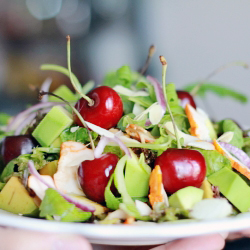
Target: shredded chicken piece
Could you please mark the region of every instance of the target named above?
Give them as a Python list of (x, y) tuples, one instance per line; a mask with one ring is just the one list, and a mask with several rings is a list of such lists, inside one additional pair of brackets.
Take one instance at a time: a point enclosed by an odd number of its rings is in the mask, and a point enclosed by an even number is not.
[(129, 124), (125, 130), (126, 132), (130, 137), (139, 141), (142, 143), (151, 143), (155, 141), (155, 138), (151, 135), (152, 134), (143, 128), (135, 124)]
[(56, 188), (65, 193), (71, 193), (79, 195), (85, 195), (81, 188), (79, 184), (78, 177), (78, 170), (79, 166), (83, 161), (88, 160), (94, 160), (94, 155), (93, 150), (88, 148), (83, 144), (78, 142), (70, 141), (62, 143), (61, 147), (60, 156), (58, 164), (58, 169), (54, 176), (54, 180)]

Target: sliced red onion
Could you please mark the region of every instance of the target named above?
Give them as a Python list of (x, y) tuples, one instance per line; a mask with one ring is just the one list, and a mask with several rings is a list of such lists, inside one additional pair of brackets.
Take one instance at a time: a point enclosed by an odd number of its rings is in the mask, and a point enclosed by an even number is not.
[[(56, 190), (64, 199), (73, 204), (80, 209), (84, 211), (91, 212), (95, 212), (95, 208), (92, 206), (88, 204), (83, 204), (83, 202), (80, 202), (73, 198), (63, 193), (58, 190)], [(55, 189), (54, 188), (54, 187), (45, 181), (40, 175), (36, 169), (34, 165), (33, 161), (29, 161), (28, 164), (28, 168), (31, 174), (33, 175), (41, 182), (49, 188)]]
[(108, 143), (112, 141), (119, 145), (122, 150), (130, 157), (131, 157), (131, 153), (130, 152), (124, 143), (115, 135), (113, 138), (109, 138), (104, 136), (102, 136), (94, 152), (95, 159), (101, 157), (102, 154), (104, 149)]
[(157, 101), (160, 105), (162, 107), (163, 113), (164, 115), (166, 110), (166, 105), (164, 96), (163, 91), (159, 82), (154, 78), (150, 76), (147, 76), (147, 81), (148, 79), (153, 86), (155, 91)]
[[(52, 80), (51, 78), (47, 78), (43, 83), (40, 90), (45, 92), (49, 92), (50, 86), (51, 86)], [(41, 102), (48, 102), (49, 95), (48, 97), (48, 95), (44, 95), (41, 100)]]
[[(38, 113), (31, 113), (27, 118), (23, 120), (15, 131), (14, 135), (20, 135), (22, 131), (26, 126), (30, 125), (35, 118), (37, 114)], [(50, 108), (47, 108), (40, 111), (41, 114), (45, 114), (49, 112), (51, 110), (51, 106)]]
[(150, 126), (152, 124), (150, 120), (148, 118), (145, 123), (145, 126)]
[(39, 110), (42, 109), (55, 106), (55, 105), (59, 105), (64, 106), (67, 104), (55, 102), (43, 102), (45, 103), (40, 103), (36, 104), (29, 108), (24, 111), (23, 111), (13, 118), (9, 125), (7, 126), (6, 131), (7, 132), (8, 132), (15, 129), (15, 128), (19, 126), (19, 125), (29, 114)]
[(219, 142), (219, 144), (227, 150), (236, 157), (246, 166), (249, 168), (250, 168), (250, 159), (248, 155), (242, 150), (228, 143), (223, 142)]
[(34, 120), (37, 114), (36, 113), (32, 113), (22, 121), (19, 125), (15, 131), (14, 135), (20, 135), (23, 129)]
[(116, 136), (113, 138), (109, 140), (113, 141), (112, 140), (117, 143), (120, 147), (125, 153), (127, 155), (131, 158), (132, 157), (130, 151), (129, 150), (123, 142)]
[[(100, 135), (107, 138), (108, 142), (111, 141), (112, 141), (116, 142), (125, 153), (126, 154), (130, 157), (131, 157), (131, 155), (128, 149), (125, 145), (116, 135), (109, 131), (96, 125), (86, 121), (87, 122), (85, 122), (88, 127)], [(100, 149), (99, 148), (96, 154), (100, 156), (100, 151), (104, 149), (106, 145), (103, 147), (104, 142), (106, 143), (106, 142), (107, 141), (101, 142)]]

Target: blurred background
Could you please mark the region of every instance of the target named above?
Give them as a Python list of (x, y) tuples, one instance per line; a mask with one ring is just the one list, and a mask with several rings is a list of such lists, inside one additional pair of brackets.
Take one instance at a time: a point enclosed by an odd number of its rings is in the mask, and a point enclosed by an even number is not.
[[(28, 88), (29, 83), (39, 86), (49, 76), (53, 78), (52, 90), (63, 83), (70, 86), (70, 81), (64, 76), (57, 73), (39, 71), (39, 66), (44, 63), (52, 63), (66, 66), (66, 35), (71, 35), (72, 69), (83, 85), (89, 79), (95, 80), (96, 84), (100, 84), (105, 73), (110, 70), (114, 70), (127, 63), (136, 71), (144, 64), (149, 46), (153, 44), (158, 48), (147, 73), (161, 80), (161, 66), (158, 55), (164, 55), (168, 62), (167, 81), (176, 83), (178, 90), (190, 82), (203, 79), (217, 68), (225, 64), (237, 61), (250, 63), (250, 32), (248, 24), (250, 23), (250, 2), (246, 0), (237, 1), (231, 0), (191, 0), (187, 1), (183, 0), (174, 1), (166, 0), (151, 1), (147, 0), (15, 0), (0, 0), (0, 111), (14, 114), (25, 108), (27, 102), (32, 103), (36, 102), (35, 95)], [(241, 124), (250, 124), (249, 113), (250, 103), (243, 104), (228, 98), (221, 98), (211, 94), (203, 101), (198, 100), (198, 105), (205, 109), (214, 119), (233, 118)], [(237, 66), (228, 68), (215, 76), (210, 80), (224, 84), (250, 96), (249, 82), (250, 78), (250, 70)]]
[[(161, 66), (158, 55), (164, 55), (168, 62), (167, 82), (175, 82), (178, 89), (193, 81), (204, 79), (217, 68), (225, 64), (237, 61), (245, 62), (250, 64), (250, 0), (237, 1), (233, 0), (177, 0), (173, 1), (169, 0), (80, 0), (0, 0), (0, 111), (14, 114), (26, 108), (27, 103), (36, 103), (36, 95), (28, 88), (29, 84), (40, 86), (49, 75), (53, 79), (52, 90), (62, 84), (70, 85), (69, 79), (62, 74), (50, 72), (42, 72), (39, 68), (42, 63), (51, 63), (66, 66), (66, 35), (71, 35), (72, 70), (83, 84), (92, 78), (97, 84), (101, 84), (103, 77), (107, 71), (114, 70), (125, 64), (129, 64), (134, 71), (141, 68), (147, 56), (149, 46), (153, 44), (158, 48), (147, 73), (161, 80)], [(210, 93), (205, 100), (198, 100), (198, 105), (205, 109), (215, 119), (232, 118), (242, 125), (250, 124), (250, 103), (244, 104), (228, 98), (223, 99)], [(250, 70), (238, 66), (228, 68), (210, 79), (235, 89), (250, 97)], [(245, 249), (247, 243), (243, 242), (242, 248), (238, 244), (226, 249)]]

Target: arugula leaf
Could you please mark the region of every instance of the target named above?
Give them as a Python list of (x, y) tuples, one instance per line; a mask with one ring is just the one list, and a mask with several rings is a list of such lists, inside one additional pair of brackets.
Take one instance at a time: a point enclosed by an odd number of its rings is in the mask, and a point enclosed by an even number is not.
[(5, 113), (1, 112), (0, 113), (0, 125), (7, 125), (9, 120), (11, 117), (11, 116)]
[(131, 113), (132, 113), (134, 105), (134, 103), (133, 102), (129, 100), (129, 97), (124, 95), (120, 95), (121, 98), (123, 103), (123, 110), (125, 115)]
[(127, 88), (130, 88), (133, 82), (132, 81), (132, 73), (130, 67), (127, 65), (120, 67), (116, 72), (114, 72), (108, 73), (105, 77), (103, 83), (104, 86), (108, 86), (113, 88), (116, 85), (121, 85)]
[[(47, 153), (53, 153), (55, 149), (39, 147), (33, 149), (32, 154), (23, 154), (9, 162), (5, 167), (1, 175), (1, 179), (3, 182), (7, 182), (10, 177), (13, 176), (22, 176), (25, 169), (27, 169), (28, 165), (28, 161), (31, 160), (33, 161), (36, 169), (38, 170), (42, 168), (43, 166), (47, 164), (49, 156), (51, 156), (52, 155), (47, 156)], [(50, 159), (54, 161), (54, 157)]]
[(189, 217), (189, 211), (184, 209), (177, 208), (171, 207), (166, 207), (164, 211), (162, 216), (159, 217), (157, 221), (158, 222), (172, 221), (176, 221), (182, 219), (188, 219)]
[(170, 83), (166, 85), (166, 90), (168, 102), (172, 112), (172, 107), (179, 106), (179, 101), (175, 86), (175, 84), (171, 83)]
[(216, 172), (225, 167), (227, 167), (231, 169), (231, 164), (229, 159), (222, 155), (217, 151), (212, 150), (208, 150), (196, 149), (204, 156), (206, 163), (207, 170), (206, 172), (206, 176), (208, 176)]
[(147, 88), (149, 95), (152, 101), (154, 102), (158, 101), (156, 99), (156, 97), (153, 85), (146, 81), (141, 81), (136, 84), (136, 88), (140, 89)]
[(129, 113), (131, 114), (128, 114), (122, 117), (118, 123), (117, 126), (120, 130), (125, 131), (126, 128), (128, 124), (135, 124), (140, 126), (144, 128), (145, 126), (146, 119), (140, 120), (134, 120), (135, 116), (133, 113)]
[[(80, 142), (84, 144), (89, 143), (90, 141), (88, 133), (88, 130), (85, 128), (76, 126), (72, 126), (68, 128), (66, 128), (60, 135), (60, 139), (61, 137), (62, 142), (69, 141), (73, 141)], [(96, 132), (92, 131), (90, 132), (93, 139), (94, 141), (98, 136), (98, 134)]]
[(48, 217), (51, 219), (52, 216), (58, 216), (60, 217), (60, 221), (69, 222), (82, 222), (88, 220), (92, 216), (92, 212), (85, 212), (78, 208), (73, 204), (70, 203), (63, 198), (56, 190), (49, 188), (45, 191), (45, 196), (39, 208), (40, 212), (40, 217)]
[(129, 97), (128, 100), (133, 101), (131, 102), (137, 103), (142, 106), (147, 108), (151, 106), (154, 102), (150, 97), (151, 96), (136, 96), (132, 97)]
[(231, 120), (227, 119), (225, 120), (223, 120), (218, 123), (219, 125), (219, 133), (224, 133), (229, 131), (234, 132), (234, 134), (233, 138), (230, 142), (232, 145), (241, 149), (243, 146), (244, 145), (243, 132), (235, 122)]
[(230, 97), (234, 99), (243, 103), (246, 103), (248, 100), (247, 96), (235, 90), (228, 87), (226, 87), (221, 84), (213, 82), (208, 82), (198, 81), (200, 82), (191, 83), (184, 87), (184, 90), (191, 92), (196, 86), (201, 84), (201, 85), (197, 93), (198, 96), (203, 97), (209, 92), (211, 92), (221, 97)]
[(104, 149), (103, 153), (112, 153), (116, 155), (120, 158), (125, 155), (124, 154), (124, 153), (119, 146), (113, 146), (107, 145)]

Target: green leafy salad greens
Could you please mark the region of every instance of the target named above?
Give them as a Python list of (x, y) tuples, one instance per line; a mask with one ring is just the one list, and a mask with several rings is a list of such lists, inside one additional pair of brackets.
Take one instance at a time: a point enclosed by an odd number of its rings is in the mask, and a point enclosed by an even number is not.
[[(60, 86), (49, 98), (49, 102), (19, 117), (19, 123), (33, 116), (33, 121), (25, 125), (19, 135), (12, 119), (8, 114), (0, 113), (0, 138), (2, 142), (0, 186), (0, 209), (23, 215), (65, 222), (91, 222), (103, 224), (133, 223), (137, 221), (162, 223), (163, 222), (184, 220), (218, 219), (242, 212), (247, 212), (250, 208), (250, 189), (249, 185), (250, 173), (250, 137), (232, 120), (228, 119), (212, 122), (203, 110), (182, 104), (174, 83), (164, 84), (164, 62), (163, 66), (163, 85), (156, 80), (134, 71), (127, 65), (107, 74), (104, 78), (103, 85), (108, 87), (118, 95), (123, 105), (123, 113), (116, 125), (108, 128), (103, 128), (84, 120), (74, 104), (81, 98), (85, 98), (91, 90), (95, 90), (92, 80), (83, 86), (71, 71), (70, 62), (70, 53), (68, 49), (68, 68), (50, 64), (42, 65), (41, 70), (56, 71), (69, 77), (77, 93), (73, 93), (67, 86)], [(243, 103), (247, 102), (247, 97), (239, 92), (209, 81), (202, 81), (187, 85), (185, 89), (191, 92), (196, 88), (196, 95), (202, 97), (208, 92), (212, 92), (222, 97), (226, 96)], [(30, 152), (21, 153), (6, 163), (6, 156), (11, 150), (7, 148), (5, 137), (18, 136), (33, 136), (38, 142)], [(204, 164), (192, 163), (192, 159), (178, 160), (174, 158), (162, 158), (173, 150), (180, 152), (180, 158), (185, 157), (183, 152), (198, 152)], [(114, 166), (110, 165), (103, 169), (101, 158), (108, 155), (115, 155), (117, 161)], [(35, 112), (42, 112), (49, 107), (49, 111), (45, 112), (43, 119), (36, 124)], [(81, 172), (85, 163), (93, 165), (91, 172)], [(86, 176), (90, 173), (93, 179), (90, 187)], [(222, 214), (217, 212), (216, 201), (223, 210)], [(82, 126), (76, 123), (74, 117), (78, 117), (82, 122)], [(10, 193), (18, 194), (11, 201), (9, 197)], [(23, 199), (26, 205), (17, 206)], [(172, 192), (170, 187), (179, 187)], [(57, 116), (51, 116), (52, 112), (57, 112)], [(211, 206), (215, 212), (207, 211)], [(172, 176), (168, 169), (173, 168)], [(44, 90), (40, 95), (47, 95)], [(218, 196), (225, 197), (219, 201)], [(55, 103), (51, 107), (50, 102)]]

